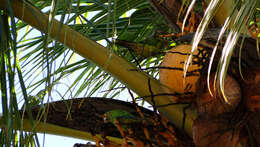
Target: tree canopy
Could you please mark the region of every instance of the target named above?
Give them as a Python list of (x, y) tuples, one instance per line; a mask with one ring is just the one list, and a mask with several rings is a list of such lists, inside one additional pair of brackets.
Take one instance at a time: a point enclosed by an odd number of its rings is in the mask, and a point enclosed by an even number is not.
[[(104, 124), (99, 121), (104, 112), (103, 108), (108, 111), (120, 104), (116, 101), (99, 103), (98, 100), (89, 100), (97, 97), (108, 98), (117, 98), (127, 96), (126, 100), (130, 100), (134, 104), (124, 103), (119, 108), (124, 110), (126, 109), (142, 117), (151, 117), (158, 118), (149, 126), (145, 120), (141, 126), (143, 141), (129, 136), (134, 135), (128, 132), (128, 138), (120, 132), (120, 125), (115, 125), (112, 132), (118, 130), (117, 134), (105, 134), (114, 146), (121, 144), (127, 144), (126, 137), (132, 144), (143, 145), (157, 145), (180, 146), (195, 145), (191, 142), (193, 122), (199, 114), (202, 119), (195, 121), (195, 127), (200, 131), (201, 124), (214, 119), (204, 118), (204, 111), (196, 107), (204, 102), (198, 101), (198, 97), (205, 98), (215, 95), (210, 82), (214, 81), (213, 86), (222, 99), (219, 103), (226, 109), (231, 102), (225, 82), (230, 75), (238, 82), (242, 92), (241, 96), (244, 102), (229, 112), (241, 112), (241, 116), (236, 116), (242, 121), (235, 121), (237, 126), (240, 122), (257, 127), (253, 139), (260, 137), (259, 120), (258, 116), (254, 121), (243, 121), (242, 118), (256, 116), (260, 106), (254, 103), (259, 103), (257, 89), (259, 84), (258, 79), (260, 23), (260, 0), (231, 0), (195, 0), (189, 1), (183, 0), (53, 0), (2, 0), (0, 6), (0, 23), (1, 43), (0, 50), (1, 101), (2, 115), (0, 119), (0, 144), (8, 146), (24, 146), (29, 145), (40, 146), (35, 132), (44, 132), (92, 140), (97, 141), (97, 137), (105, 146), (104, 132), (87, 129), (82, 131), (80, 123), (76, 128), (73, 120), (73, 125), (61, 125), (54, 119), (63, 117), (70, 120), (70, 111), (80, 120), (84, 115), (79, 115), (80, 111), (92, 112), (95, 117), (89, 116), (99, 120), (98, 127)], [(158, 81), (160, 69), (181, 71), (181, 80), (199, 73), (196, 90), (191, 92), (189, 83), (182, 91)], [(181, 65), (181, 69), (161, 66), (162, 60), (170, 53), (175, 51), (170, 49), (184, 45), (189, 45), (191, 50), (179, 53), (185, 55), (185, 61), (176, 61)], [(146, 131), (149, 127), (158, 129), (152, 130), (161, 135), (165, 140), (160, 144), (158, 139), (150, 137)], [(235, 134), (236, 143), (244, 145), (249, 143), (239, 137), (240, 129)], [(153, 111), (137, 106), (137, 102), (150, 104)], [(196, 64), (200, 67), (199, 71), (191, 72), (188, 68)], [(212, 122), (207, 125), (217, 128), (225, 126), (226, 122), (217, 126)], [(85, 99), (75, 99), (75, 102), (68, 100), (84, 96)], [(94, 121), (84, 119), (91, 126)], [(204, 108), (211, 111), (215, 106), (209, 107)], [(88, 106), (81, 110), (81, 105), (85, 104)], [(244, 127), (246, 125), (239, 125), (235, 129)], [(250, 94), (250, 90), (256, 90), (254, 94)], [(202, 51), (208, 52), (201, 56)], [(57, 104), (58, 111), (54, 108)], [(227, 118), (233, 118), (228, 114)], [(185, 145), (184, 140), (189, 141)], [(137, 113), (133, 110), (142, 111)], [(157, 128), (167, 128), (162, 130)], [(171, 125), (167, 126), (168, 121)], [(200, 145), (194, 140), (195, 144)], [(211, 76), (213, 72), (215, 76)], [(106, 107), (103, 103), (107, 103)]]

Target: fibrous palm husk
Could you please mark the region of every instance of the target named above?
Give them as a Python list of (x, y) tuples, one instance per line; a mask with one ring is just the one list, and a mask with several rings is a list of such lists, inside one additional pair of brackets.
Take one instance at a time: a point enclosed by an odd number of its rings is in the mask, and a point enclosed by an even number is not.
[(204, 147), (208, 146), (213, 147), (235, 147), (238, 142), (239, 138), (239, 134), (240, 130), (238, 129), (232, 129), (232, 126), (229, 126), (228, 120), (224, 118), (212, 118), (200, 116), (194, 121), (193, 128), (193, 139), (196, 146), (197, 147)]
[(199, 114), (199, 115), (216, 116), (224, 113), (231, 112), (237, 107), (240, 102), (242, 96), (241, 89), (239, 84), (232, 76), (228, 75), (226, 77), (224, 86), (225, 90), (225, 95), (229, 101), (229, 103), (224, 102), (223, 99), (223, 95), (218, 91), (215, 79), (215, 77), (214, 73), (213, 73), (210, 78), (210, 89), (208, 88), (206, 83), (206, 79), (200, 79), (200, 81), (197, 86), (197, 91), (201, 93), (202, 94), (198, 94), (197, 101), (197, 106)]

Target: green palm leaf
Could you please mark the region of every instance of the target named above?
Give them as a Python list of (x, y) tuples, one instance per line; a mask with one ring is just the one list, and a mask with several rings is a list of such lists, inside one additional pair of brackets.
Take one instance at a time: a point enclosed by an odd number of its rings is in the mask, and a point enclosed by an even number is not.
[[(155, 80), (158, 76), (158, 67), (163, 57), (161, 54), (136, 62), (136, 58), (137, 54), (130, 51), (128, 49), (115, 46), (115, 39), (126, 40), (136, 42), (144, 41), (157, 32), (163, 32), (170, 33), (172, 32), (164, 21), (163, 17), (145, 0), (32, 0), (24, 1), (14, 0), (10, 1), (6, 0), (2, 0), (0, 5), (1, 9), (0, 29), (2, 34), (0, 39), (1, 43), (0, 53), (1, 99), (3, 116), (1, 119), (0, 143), (8, 145), (17, 144), (17, 137), (21, 147), (23, 144), (40, 146), (34, 132), (28, 133), (23, 132), (21, 121), (22, 117), (18, 111), (24, 101), (28, 105), (29, 101), (28, 96), (33, 95), (42, 90), (46, 91), (46, 94), (42, 101), (49, 102), (53, 97), (62, 99), (83, 96), (93, 96), (98, 95), (111, 98), (118, 97), (121, 92), (126, 88), (130, 88), (140, 96), (146, 96), (152, 93), (157, 94), (163, 93), (162, 86)], [(259, 18), (259, 0), (249, 0), (247, 1), (237, 0), (231, 12), (231, 16), (224, 26), (222, 31), (229, 30), (228, 42), (233, 45), (226, 44), (220, 62), (218, 69), (219, 87), (224, 94), (223, 83), (233, 49), (240, 34), (245, 32), (242, 25), (248, 25), (256, 12)], [(196, 48), (210, 21), (214, 16), (217, 9), (223, 1), (221, 0), (212, 0), (204, 17), (198, 29), (193, 42), (193, 52)], [(169, 106), (160, 109), (170, 120), (176, 123), (179, 128), (182, 123), (182, 110), (183, 106)], [(192, 120), (196, 116), (189, 112), (187, 118), (187, 123), (184, 130), (191, 135)], [(158, 104), (169, 104), (171, 101), (168, 97), (158, 96), (156, 100)], [(34, 128), (34, 122), (29, 108), (27, 108), (30, 128)], [(106, 49), (96, 44), (94, 44), (101, 41)], [(67, 78), (71, 80), (69, 84), (62, 81)], [(143, 72), (135, 67), (139, 67), (147, 69)], [(47, 18), (37, 11), (40, 10), (46, 14)], [(57, 87), (67, 87), (61, 92)], [(18, 138), (16, 129), (21, 131)], [(17, 21), (16, 17), (25, 21)], [(224, 33), (219, 36), (220, 41)], [(152, 103), (152, 99), (145, 99)], [(39, 33), (33, 26), (41, 31)], [(35, 136), (36, 142), (32, 141)], [(80, 39), (85, 40), (83, 44)], [(111, 63), (118, 67), (111, 66)], [(34, 21), (29, 21), (32, 17)], [(2, 30), (11, 30), (6, 32)], [(188, 62), (192, 60), (189, 57)], [(30, 24), (25, 23), (27, 20)], [(162, 4), (161, 0), (158, 4)], [(234, 11), (238, 11), (237, 15)], [(55, 19), (59, 20), (59, 24)], [(10, 20), (8, 23), (8, 16)]]

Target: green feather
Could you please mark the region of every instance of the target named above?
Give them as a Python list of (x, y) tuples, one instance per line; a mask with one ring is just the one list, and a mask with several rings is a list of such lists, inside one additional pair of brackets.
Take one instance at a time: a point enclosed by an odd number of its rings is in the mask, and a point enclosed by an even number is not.
[(119, 122), (119, 123), (124, 124), (126, 125), (135, 123), (139, 123), (141, 122), (141, 118), (137, 117), (130, 113), (124, 110), (115, 109), (117, 110), (112, 110), (105, 113), (104, 116), (104, 121), (107, 122), (114, 123), (112, 124), (116, 125), (116, 120), (120, 121)]

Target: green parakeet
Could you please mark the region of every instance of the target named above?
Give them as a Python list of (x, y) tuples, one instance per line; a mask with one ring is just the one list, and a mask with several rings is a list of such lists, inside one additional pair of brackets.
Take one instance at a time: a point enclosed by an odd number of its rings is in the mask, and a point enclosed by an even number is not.
[(116, 40), (116, 44), (124, 47), (129, 48), (135, 51), (140, 57), (145, 58), (152, 56), (162, 51), (168, 44), (169, 43), (165, 40), (162, 40), (154, 38), (151, 38), (143, 43), (139, 43), (131, 42), (123, 40)]
[(114, 110), (109, 111), (104, 114), (104, 122), (106, 123), (110, 122), (111, 123), (115, 126), (116, 126), (118, 130), (123, 137), (125, 143), (127, 144), (127, 142), (125, 136), (126, 134), (127, 136), (129, 135), (132, 137), (130, 138), (135, 138), (137, 136), (145, 136), (142, 134), (143, 135), (138, 134), (140, 135), (135, 134), (138, 132), (140, 133), (140, 129), (141, 130), (145, 129), (143, 127), (142, 118), (134, 116), (134, 115), (128, 112), (123, 110), (116, 109)]
[(118, 120), (120, 124), (124, 125), (128, 125), (136, 123), (141, 123), (142, 119), (138, 117), (137, 117), (130, 113), (126, 111), (117, 109), (116, 110), (112, 110), (105, 113), (104, 116), (104, 122), (107, 123), (109, 122), (114, 124), (116, 127), (116, 120)]

